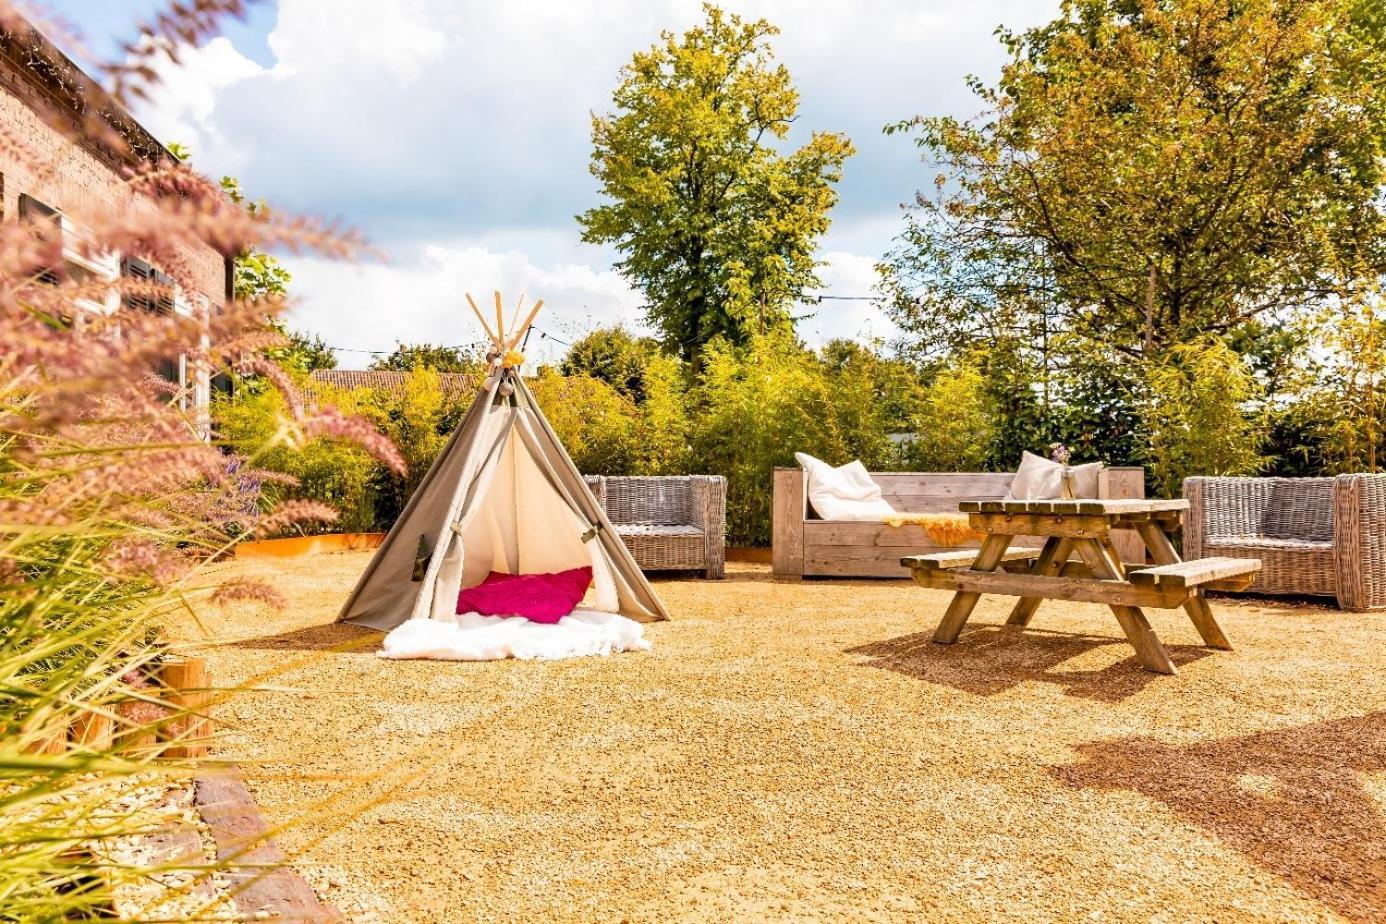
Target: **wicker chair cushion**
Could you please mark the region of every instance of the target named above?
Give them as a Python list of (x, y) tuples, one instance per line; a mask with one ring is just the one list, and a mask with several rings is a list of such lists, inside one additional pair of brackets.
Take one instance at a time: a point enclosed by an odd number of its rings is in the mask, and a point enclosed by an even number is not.
[(1332, 540), (1319, 540), (1261, 537), (1232, 537), (1220, 536), (1206, 541), (1206, 546), (1211, 549), (1262, 549), (1268, 551), (1330, 551), (1334, 548)]
[(677, 525), (638, 523), (633, 524), (617, 522), (614, 526), (617, 533), (622, 536), (639, 537), (701, 537), (705, 534), (699, 527), (687, 525)]
[(1331, 543), (1334, 535), (1333, 518), (1334, 496), (1333, 478), (1313, 478), (1309, 479), (1283, 479), (1274, 482), (1263, 517), (1261, 532), (1267, 539), (1308, 540)]
[(627, 476), (607, 479), (605, 491), (605, 510), (614, 522), (686, 524), (691, 520), (691, 491), (689, 481), (684, 478)]

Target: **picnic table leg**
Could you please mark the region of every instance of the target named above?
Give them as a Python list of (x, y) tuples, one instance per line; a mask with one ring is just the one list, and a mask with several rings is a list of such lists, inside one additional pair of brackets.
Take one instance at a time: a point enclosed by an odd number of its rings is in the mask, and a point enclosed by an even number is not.
[[(1137, 658), (1144, 668), (1152, 672), (1170, 675), (1175, 675), (1178, 671), (1139, 607), (1115, 604), (1108, 604), (1136, 652)], [(1076, 539), (1073, 544), (1096, 578), (1107, 580), (1121, 580), (1119, 566), (1111, 560), (1108, 553), (1097, 540), (1090, 539)]]
[[(1232, 644), (1216, 620), (1203, 590), (1199, 588), (1183, 606), (1206, 645), (1219, 650), (1233, 650)], [(1174, 564), (1182, 561), (1168, 535), (1156, 523), (1140, 523), (1136, 527), (1156, 565)]]
[[(933, 641), (942, 644), (951, 644), (955, 642), (980, 597), (976, 592), (959, 591), (955, 594), (933, 636)], [(1000, 563), (1013, 537), (1002, 534), (990, 534), (985, 539), (974, 562), (972, 571), (994, 571)]]
[[(1070, 540), (1058, 537), (1050, 537), (1046, 541), (1042, 550), (1033, 567), (1031, 573), (1040, 576), (1053, 576), (1061, 570), (1072, 552), (1072, 544)], [(1017, 602), (1007, 620), (1007, 625), (1023, 627), (1028, 625), (1044, 598), (1038, 597), (1022, 597)]]

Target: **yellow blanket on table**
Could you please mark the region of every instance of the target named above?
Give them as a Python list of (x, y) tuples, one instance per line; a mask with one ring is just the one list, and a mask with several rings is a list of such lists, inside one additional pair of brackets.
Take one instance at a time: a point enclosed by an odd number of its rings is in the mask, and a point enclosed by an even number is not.
[(980, 541), (985, 538), (985, 534), (971, 527), (967, 516), (963, 514), (933, 513), (897, 513), (883, 518), (884, 524), (896, 528), (902, 528), (908, 526), (919, 526), (932, 541), (940, 546), (955, 546), (970, 541)]

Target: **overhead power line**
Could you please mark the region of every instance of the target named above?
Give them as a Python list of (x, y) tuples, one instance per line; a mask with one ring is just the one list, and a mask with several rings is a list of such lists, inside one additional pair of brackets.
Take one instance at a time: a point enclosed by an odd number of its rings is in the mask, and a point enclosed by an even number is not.
[[(335, 352), (350, 352), (375, 356), (382, 355), (389, 355), (398, 351), (409, 352), (415, 352), (427, 350), (465, 350), (481, 345), (482, 341), (478, 340), (470, 343), (449, 345), (414, 345), (397, 344), (393, 349), (369, 349), (338, 346), (327, 344), (328, 349)], [(535, 325), (531, 326), (525, 337), (527, 344), (530, 334), (537, 332), (541, 339), (550, 340), (566, 346), (572, 346), (569, 342), (560, 338), (556, 337)]]
[[(402, 349), (409, 351), (427, 348), (434, 349), (466, 349), (479, 345), (481, 340), (472, 343), (440, 346), (416, 347), (406, 347), (402, 343), (391, 349), (369, 349), (333, 346), (329, 345), (329, 349), (335, 352), (349, 352), (375, 356), (388, 355)], [(829, 301), (863, 301), (872, 302), (880, 300), (875, 296), (816, 295), (807, 297), (818, 303)], [(531, 333), (538, 333), (541, 340), (549, 340), (564, 346), (572, 346), (570, 342), (554, 335), (536, 325), (532, 325), (526, 336), (526, 346)]]

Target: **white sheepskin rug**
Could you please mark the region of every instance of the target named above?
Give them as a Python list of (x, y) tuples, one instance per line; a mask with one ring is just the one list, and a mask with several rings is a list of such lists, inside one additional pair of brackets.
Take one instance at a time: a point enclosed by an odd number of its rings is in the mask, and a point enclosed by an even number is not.
[(508, 658), (545, 660), (650, 650), (652, 644), (644, 638), (642, 624), (620, 615), (581, 608), (553, 624), (536, 623), (522, 617), (485, 616), (475, 613), (458, 614), (450, 620), (422, 618), (405, 621), (386, 636), (379, 657), (390, 659), (427, 659), (461, 661), (499, 660)]

